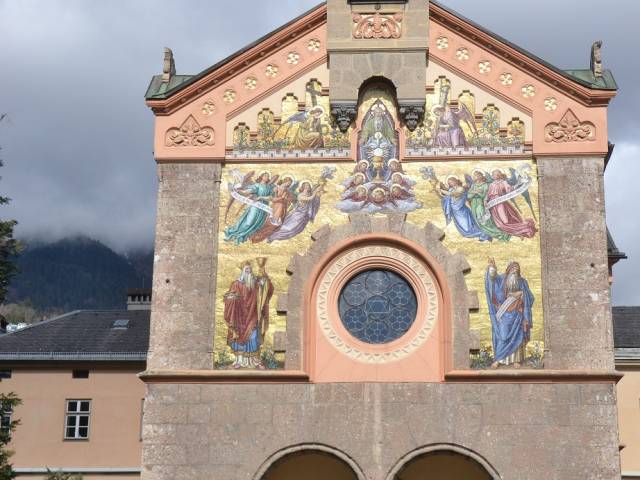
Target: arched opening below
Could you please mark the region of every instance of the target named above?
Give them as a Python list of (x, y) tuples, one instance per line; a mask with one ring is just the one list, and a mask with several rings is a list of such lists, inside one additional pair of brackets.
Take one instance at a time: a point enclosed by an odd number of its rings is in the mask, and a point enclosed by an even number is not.
[(470, 457), (461, 454), (456, 452), (443, 450), (424, 454), (412, 460), (403, 467), (396, 475), (394, 480), (492, 480), (493, 478), (482, 465)]
[(358, 477), (351, 467), (342, 460), (327, 452), (310, 450), (304, 450), (287, 455), (274, 463), (261, 478), (261, 480), (324, 480), (328, 479), (335, 480), (358, 480)]

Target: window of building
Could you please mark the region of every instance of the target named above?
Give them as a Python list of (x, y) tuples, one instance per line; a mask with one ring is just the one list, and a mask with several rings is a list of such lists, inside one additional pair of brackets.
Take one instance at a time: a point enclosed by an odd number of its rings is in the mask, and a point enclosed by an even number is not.
[(65, 439), (75, 440), (80, 438), (80, 440), (89, 438), (89, 430), (90, 408), (91, 400), (67, 400), (66, 405), (65, 428)]
[(4, 432), (10, 432), (10, 428), (11, 424), (13, 411), (9, 409), (9, 410), (5, 411), (1, 417), (0, 420), (0, 429)]
[(360, 341), (371, 344), (386, 344), (398, 339), (408, 332), (416, 318), (417, 310), (417, 297), (409, 282), (399, 275), (391, 270), (376, 269), (362, 272), (350, 279), (340, 291), (338, 308), (341, 321), (348, 332)]
[(72, 373), (72, 378), (77, 379), (85, 379), (89, 378), (89, 370), (73, 370)]

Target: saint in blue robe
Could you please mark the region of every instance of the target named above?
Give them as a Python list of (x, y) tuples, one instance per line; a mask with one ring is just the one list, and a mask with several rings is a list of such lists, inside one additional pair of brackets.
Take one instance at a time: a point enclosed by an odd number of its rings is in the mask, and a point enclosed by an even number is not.
[[(506, 283), (507, 275), (503, 274), (492, 276), (490, 267), (486, 274), (485, 281), (485, 289), (492, 326), (492, 339), (494, 355), (494, 361), (498, 362), (504, 360), (529, 341), (532, 324), (532, 306), (535, 300), (526, 280), (519, 277), (517, 285), (509, 292)], [(522, 292), (522, 296), (518, 298), (513, 297), (515, 292)]]
[[(225, 240), (230, 241), (234, 240), (236, 244), (243, 243), (262, 227), (269, 215), (268, 213), (254, 206), (247, 206), (242, 215), (235, 224), (225, 230)], [(273, 195), (274, 187), (272, 184), (257, 183), (244, 189), (243, 192), (249, 193), (258, 197), (269, 197)], [(264, 199), (258, 199), (257, 201), (268, 206), (268, 201)]]
[(469, 207), (467, 205), (467, 191), (461, 187), (451, 187), (448, 191), (449, 193), (444, 195), (441, 200), (442, 206), (446, 220), (447, 226), (453, 220), (459, 233), (466, 238), (477, 238), (481, 241), (492, 241), (492, 237), (481, 230)]

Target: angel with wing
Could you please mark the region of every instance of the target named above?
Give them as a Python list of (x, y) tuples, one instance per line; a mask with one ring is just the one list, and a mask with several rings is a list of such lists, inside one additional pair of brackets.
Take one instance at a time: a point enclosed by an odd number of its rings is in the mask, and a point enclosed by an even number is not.
[(489, 174), (480, 169), (477, 169), (472, 172), (472, 176), (465, 175), (466, 181), (469, 186), (467, 192), (467, 198), (469, 202), (472, 213), (478, 223), (480, 229), (487, 234), (499, 241), (506, 242), (510, 240), (511, 235), (499, 229), (495, 224), (489, 212), (488, 213), (485, 206), (489, 185), (493, 180)]
[(234, 201), (238, 201), (245, 206), (243, 212), (236, 222), (225, 230), (225, 241), (233, 241), (237, 244), (243, 243), (259, 230), (272, 215), (274, 210), (269, 205), (273, 196), (279, 176), (273, 176), (267, 171), (260, 172), (254, 182), (253, 178), (253, 171), (242, 177), (239, 171), (233, 171), (232, 175), (236, 181), (235, 185), (229, 182), (229, 190), (231, 197), (225, 213), (225, 220)]
[(272, 209), (272, 213), (268, 219), (258, 231), (251, 235), (250, 239), (252, 243), (259, 243), (265, 240), (273, 233), (280, 229), (291, 207), (296, 201), (296, 196), (295, 192), (297, 188), (298, 184), (293, 176), (287, 174), (281, 176), (274, 189), (270, 205)]
[(534, 212), (528, 190), (531, 180), (525, 167), (518, 176), (512, 168), (510, 179), (502, 169), (496, 168), (491, 173), (491, 182), (487, 190), (485, 205), (488, 213), (498, 229), (510, 235), (525, 238), (533, 238), (537, 231), (534, 218), (524, 219), (514, 201), (519, 196), (523, 196), (533, 214)]
[(473, 114), (463, 102), (454, 107), (449, 105), (448, 98), (449, 88), (444, 86), (441, 93), (442, 99), (440, 104), (434, 106), (432, 110), (435, 119), (432, 137), (434, 145), (434, 147), (449, 148), (464, 148), (468, 147), (468, 142), (460, 122), (465, 122), (476, 137), (478, 134), (475, 119)]
[(311, 108), (293, 115), (280, 125), (272, 137), (277, 138), (282, 138), (294, 148), (303, 149), (315, 149), (324, 148), (324, 137), (326, 126), (322, 123), (326, 113), (323, 107), (319, 105), (316, 105)]
[(492, 237), (479, 227), (478, 223), (467, 203), (468, 190), (470, 186), (467, 178), (467, 183), (463, 183), (457, 176), (451, 175), (447, 177), (446, 184), (439, 182), (439, 184), (432, 183), (435, 192), (440, 198), (447, 225), (453, 222), (456, 228), (461, 235), (466, 238), (475, 238), (482, 242), (487, 241), (492, 241)]

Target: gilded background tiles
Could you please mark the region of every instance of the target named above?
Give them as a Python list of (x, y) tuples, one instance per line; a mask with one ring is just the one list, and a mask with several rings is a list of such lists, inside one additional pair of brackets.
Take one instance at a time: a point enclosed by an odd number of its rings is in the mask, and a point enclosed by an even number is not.
[[(340, 211), (336, 206), (342, 199), (345, 192), (344, 181), (353, 175), (355, 164), (350, 162), (333, 164), (321, 163), (289, 164), (284, 163), (235, 165), (224, 167), (220, 209), (219, 252), (215, 318), (216, 324), (214, 347), (217, 368), (228, 368), (233, 362), (233, 355), (227, 344), (227, 326), (224, 319), (224, 297), (233, 281), (239, 278), (241, 264), (247, 261), (252, 262), (254, 273), (260, 270), (258, 258), (266, 258), (264, 268), (273, 285), (274, 293), (269, 302), (270, 325), (265, 335), (262, 353), (267, 368), (278, 368), (283, 360), (272, 356), (274, 333), (286, 331), (286, 317), (276, 314), (277, 295), (287, 292), (289, 280), (286, 270), (292, 255), (305, 252), (311, 245), (311, 233), (325, 224), (336, 225), (348, 222), (348, 214)], [(468, 288), (479, 291), (480, 311), (470, 314), (470, 329), (478, 332), (482, 348), (480, 354), (472, 356), (471, 364), (477, 368), (487, 367), (490, 363), (492, 328), (485, 293), (485, 277), (489, 258), (494, 258), (498, 273), (503, 273), (512, 260), (520, 264), (522, 277), (527, 280), (535, 301), (532, 308), (533, 323), (528, 353), (533, 359), (533, 366), (541, 366), (544, 334), (543, 324), (540, 237), (539, 231), (531, 238), (513, 236), (507, 241), (482, 241), (478, 238), (464, 238), (452, 220), (447, 226), (441, 198), (435, 191), (445, 185), (452, 176), (465, 182), (465, 176), (472, 176), (474, 171), (480, 170), (490, 175), (497, 167), (510, 176), (512, 172), (527, 172), (531, 179), (528, 189), (531, 208), (522, 196), (517, 196), (512, 203), (524, 219), (534, 219), (538, 228), (538, 187), (535, 164), (531, 161), (505, 161), (478, 160), (472, 161), (420, 162), (401, 162), (404, 174), (416, 182), (413, 191), (420, 207), (408, 213), (407, 220), (420, 226), (430, 221), (446, 232), (444, 244), (451, 252), (463, 252), (471, 266), (471, 271), (466, 277)], [(287, 178), (292, 183), (291, 189), (300, 192), (304, 182), (308, 181), (307, 194), (315, 190), (317, 211), (313, 220), (305, 224), (302, 232), (286, 239), (277, 239), (277, 235), (266, 236), (269, 232), (257, 236), (265, 238), (255, 243), (250, 239), (229, 238), (229, 229), (235, 227), (249, 205), (234, 200), (231, 205), (230, 185), (253, 185), (262, 172), (268, 172), (271, 182), (276, 174), (280, 176), (274, 185)], [(289, 212), (296, 208), (296, 198), (289, 200)]]

